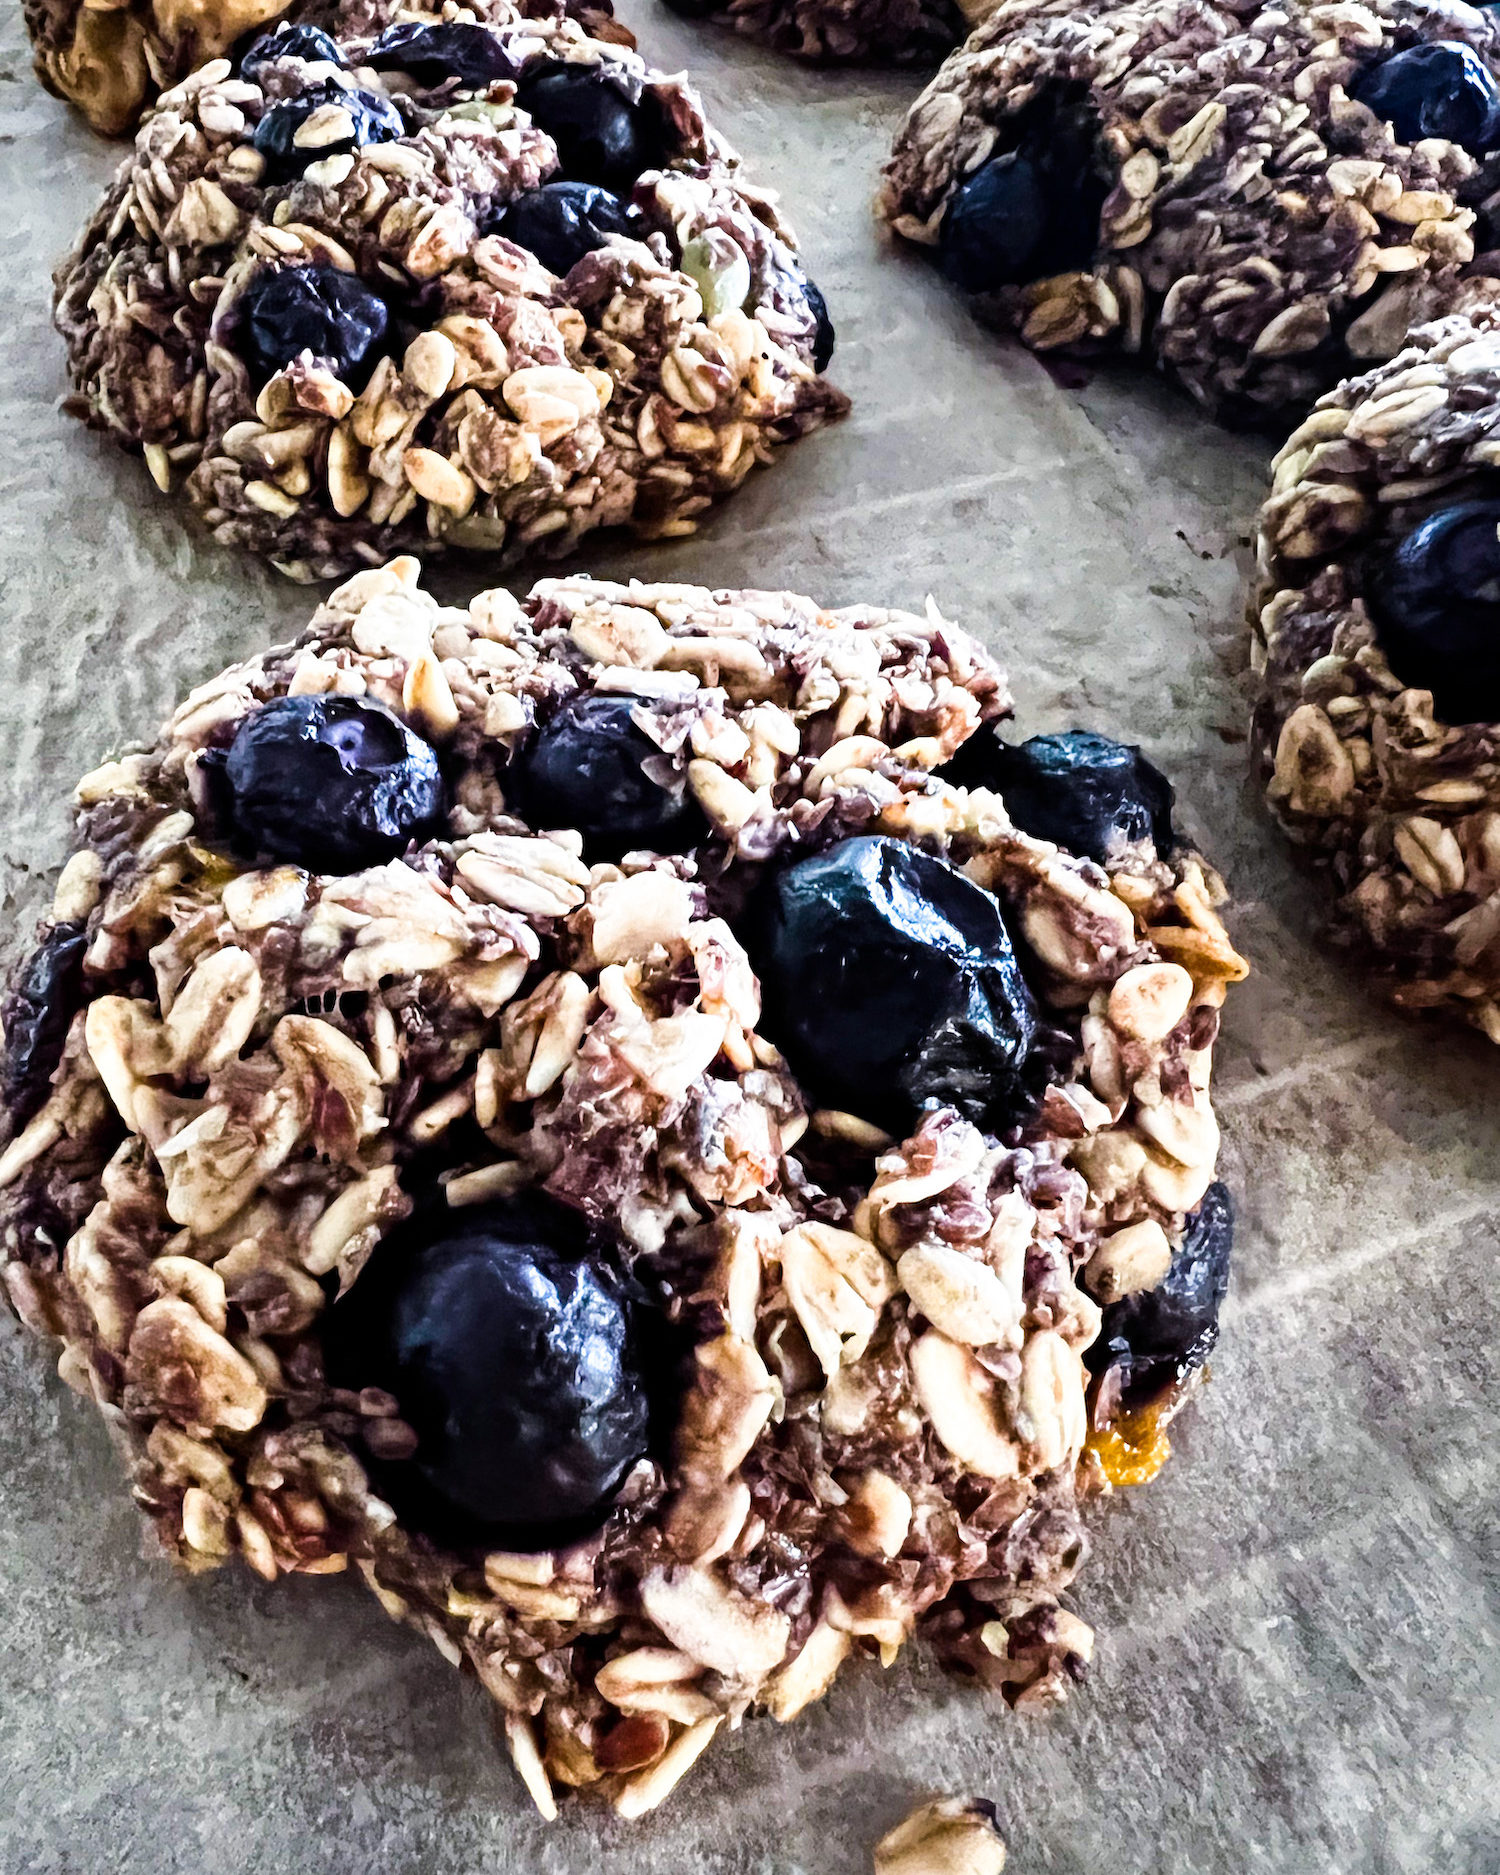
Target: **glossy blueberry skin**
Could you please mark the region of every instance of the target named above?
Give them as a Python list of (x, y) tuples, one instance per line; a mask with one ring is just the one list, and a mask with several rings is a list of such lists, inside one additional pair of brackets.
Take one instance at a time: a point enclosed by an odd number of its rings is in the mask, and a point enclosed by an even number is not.
[(330, 1379), (349, 1388), (378, 1387), (392, 1394), (418, 1441), (413, 1458), (388, 1473), (402, 1494), (398, 1472), (414, 1473), (423, 1524), (492, 1540), (503, 1531), (514, 1548), (546, 1547), (557, 1531), (598, 1527), (625, 1475), (648, 1448), (650, 1411), (634, 1311), (607, 1265), (588, 1248), (573, 1216), (548, 1200), (529, 1198), (434, 1214), (396, 1232), (379, 1247), (346, 1298), (329, 1311), (323, 1347)]
[(1096, 126), (1086, 111), (1046, 99), (1014, 128), (1020, 142), (992, 157), (964, 180), (948, 207), (940, 231), (937, 262), (945, 275), (964, 292), (981, 295), (1091, 265), (1099, 245), (1099, 214), (1109, 188), (1098, 159)]
[(461, 22), (424, 25), (409, 21), (386, 28), (365, 55), (362, 63), (377, 71), (403, 70), (425, 87), (435, 87), (453, 78), (463, 90), (478, 90), (515, 75), (516, 68), (496, 36), (481, 25)]
[(249, 83), (259, 83), (261, 70), (281, 59), (294, 58), (307, 62), (325, 62), (344, 69), (346, 62), (336, 42), (325, 32), (316, 26), (301, 24), (262, 34), (255, 38), (239, 59), (239, 74)]
[(708, 833), (705, 822), (679, 778), (666, 785), (655, 776), (672, 772), (660, 748), (631, 719), (636, 700), (628, 696), (581, 692), (568, 699), (533, 735), (508, 767), (504, 780), (507, 795), (517, 812), (538, 829), (575, 828), (583, 835), (589, 860), (612, 857), (638, 846), (669, 852), (685, 851)]
[(633, 104), (601, 68), (543, 59), (526, 67), (517, 87), (517, 103), (557, 145), (562, 173), (570, 180), (594, 183), (626, 195), (644, 170), (659, 166), (665, 158), (660, 113), (649, 93)]
[(1351, 87), (1351, 95), (1390, 123), (1397, 141), (1409, 145), (1425, 138), (1444, 138), (1477, 155), (1500, 145), (1500, 86), (1478, 52), (1459, 42), (1439, 41), (1415, 45), (1381, 60), (1361, 73)]
[[(405, 127), (399, 112), (388, 98), (366, 90), (346, 88), (330, 78), (307, 87), (297, 96), (275, 104), (263, 116), (255, 131), (254, 146), (266, 160), (266, 182), (285, 182), (301, 175), (311, 164), (327, 157), (403, 136)], [(294, 143), (297, 130), (315, 111), (332, 102), (350, 112), (355, 136), (312, 148), (301, 148)]]
[(1160, 855), (1171, 851), (1175, 842), (1172, 820), (1174, 792), (1169, 782), (1136, 748), (1089, 731), (1072, 731), (1035, 737), (1019, 745), (1006, 745), (991, 726), (978, 730), (938, 772), (941, 777), (963, 787), (988, 789), (1002, 794), (1013, 824), (1024, 832), (1056, 844), (1071, 853), (1107, 866), (1125, 847), (1148, 841)]
[(1363, 582), (1363, 598), (1375, 624), (1377, 639), (1395, 673), (1406, 685), (1431, 690), (1438, 717), (1452, 724), (1500, 720), (1500, 500), (1475, 500), (1440, 508), (1413, 528)]
[(320, 695), (276, 698), (248, 716), (237, 731), (221, 770), (225, 808), (237, 844), (259, 856), (327, 872), (351, 872), (388, 861), (436, 830), (444, 809), (445, 793), (436, 753), (385, 707), (368, 699)]
[(316, 265), (265, 270), (251, 280), (237, 306), (239, 351), (262, 382), (306, 351), (333, 364), (336, 375), (353, 389), (362, 388), (379, 357), (390, 319), (384, 300), (355, 276), (330, 266)]
[(997, 900), (943, 861), (892, 837), (860, 835), (784, 868), (771, 879), (749, 935), (752, 961), (761, 980), (765, 1028), (818, 1103), (854, 1113), (901, 1133), (927, 1102), (950, 1104), (978, 1123), (1005, 1125), (1030, 1106), (1021, 1077), (1036, 1034), (1037, 1016)]
[(836, 342), (835, 328), (831, 320), (824, 295), (809, 277), (804, 282), (804, 292), (815, 320), (812, 358), (814, 369), (820, 373), (826, 369), (834, 353)]
[(1144, 1403), (1204, 1364), (1218, 1339), (1220, 1308), (1227, 1292), (1234, 1230), (1234, 1204), (1226, 1185), (1216, 1182), (1209, 1187), (1188, 1225), (1163, 1281), (1156, 1289), (1122, 1298), (1104, 1309), (1100, 1334), (1085, 1358), (1093, 1371), (1124, 1365), (1122, 1398), (1127, 1407)]
[(12, 1128), (17, 1131), (45, 1104), (82, 991), (82, 965), (88, 940), (82, 923), (63, 923), (52, 926), (14, 974), (0, 1012), (4, 1025), (4, 1054), (0, 1069), (0, 1104), (7, 1109)]
[(641, 235), (639, 216), (609, 191), (594, 184), (572, 181), (552, 181), (508, 203), (486, 226), (485, 232), (498, 234), (533, 253), (549, 271), (563, 279), (582, 257), (604, 245), (609, 234)]

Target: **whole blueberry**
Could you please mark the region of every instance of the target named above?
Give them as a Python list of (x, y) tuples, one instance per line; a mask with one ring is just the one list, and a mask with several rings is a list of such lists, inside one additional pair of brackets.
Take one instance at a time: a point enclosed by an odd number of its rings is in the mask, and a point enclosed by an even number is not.
[(589, 858), (606, 858), (643, 845), (659, 851), (684, 851), (706, 835), (707, 828), (682, 779), (661, 749), (633, 720), (638, 700), (626, 695), (579, 692), (567, 700), (529, 739), (506, 770), (505, 789), (517, 811), (535, 827), (547, 829), (573, 828), (582, 833)]
[(1014, 150), (998, 156), (967, 177), (954, 196), (943, 219), (938, 258), (945, 275), (964, 292), (983, 293), (1041, 277), (1032, 265), (1047, 232), (1048, 205), (1044, 185), (1033, 163)]
[[(405, 125), (392, 101), (371, 91), (343, 86), (333, 79), (324, 79), (308, 87), (294, 97), (275, 104), (263, 115), (254, 133), (254, 147), (264, 157), (266, 182), (283, 182), (301, 175), (313, 162), (405, 135)], [(297, 133), (315, 112), (330, 104), (346, 111), (353, 125), (353, 134), (310, 146), (297, 143)]]
[(830, 317), (824, 294), (809, 277), (804, 282), (804, 293), (815, 320), (812, 359), (815, 371), (821, 372), (826, 369), (834, 353), (836, 340), (835, 329)]
[(1170, 852), (1175, 842), (1171, 816), (1175, 794), (1169, 782), (1137, 748), (1085, 730), (1038, 736), (1018, 745), (1004, 744), (991, 726), (978, 730), (937, 773), (958, 786), (990, 789), (1002, 795), (1012, 823), (1022, 831), (1107, 866), (1127, 847), (1148, 841), (1161, 854)]
[(332, 363), (336, 375), (353, 389), (362, 389), (378, 357), (388, 326), (388, 310), (382, 298), (355, 276), (329, 265), (314, 265), (262, 271), (249, 282), (237, 306), (239, 349), (254, 373), (263, 381), (305, 352)]
[(81, 994), (83, 960), (88, 941), (82, 923), (70, 922), (52, 926), (14, 974), (0, 1012), (4, 1027), (4, 1053), (0, 1068), (0, 1102), (7, 1110), (12, 1129), (18, 1131), (46, 1101)]
[(749, 934), (752, 960), (762, 985), (765, 1028), (819, 1104), (847, 1110), (901, 1132), (927, 1102), (950, 1104), (978, 1123), (1005, 1124), (1028, 1106), (1021, 1077), (1036, 1033), (1037, 1017), (997, 900), (945, 862), (891, 837), (860, 835), (784, 868), (772, 878)]
[(259, 84), (262, 70), (276, 61), (293, 58), (306, 62), (324, 62), (343, 68), (346, 63), (338, 45), (326, 32), (315, 26), (303, 24), (282, 27), (257, 36), (239, 58), (240, 75), (248, 82)]
[(1413, 527), (1363, 581), (1363, 598), (1375, 624), (1377, 638), (1395, 674), (1408, 686), (1431, 690), (1437, 715), (1450, 723), (1500, 722), (1500, 500), (1473, 500), (1441, 508)]
[(562, 173), (569, 179), (599, 184), (618, 193), (628, 191), (643, 171), (660, 165), (665, 153), (660, 113), (648, 92), (633, 103), (601, 67), (546, 59), (528, 65), (518, 83), (517, 102), (557, 146)]
[(417, 1439), (414, 1454), (388, 1471), (398, 1497), (405, 1472), (432, 1521), (513, 1547), (546, 1547), (559, 1531), (601, 1523), (625, 1475), (648, 1448), (649, 1402), (634, 1309), (607, 1265), (590, 1249), (572, 1215), (549, 1201), (534, 1197), (442, 1213), (397, 1230), (380, 1245), (351, 1290), (327, 1315), (323, 1351), (331, 1380), (351, 1388), (377, 1387), (392, 1394)]
[(237, 843), (260, 857), (291, 862), (318, 871), (351, 872), (395, 858), (413, 841), (431, 836), (444, 810), (444, 790), (436, 752), (382, 705), (366, 698), (315, 695), (277, 698), (245, 717), (229, 749), (223, 770), (228, 814)]
[(549, 271), (562, 279), (583, 256), (604, 245), (609, 234), (639, 235), (639, 218), (611, 192), (590, 182), (554, 181), (528, 192), (505, 205), (488, 223), (485, 232), (498, 234), (533, 253)]
[(1351, 95), (1391, 124), (1396, 140), (1407, 145), (1425, 138), (1443, 138), (1477, 154), (1500, 146), (1500, 85), (1477, 51), (1459, 42), (1438, 41), (1415, 45), (1375, 63), (1360, 74), (1351, 87)]
[(515, 67), (497, 36), (481, 24), (459, 22), (426, 24), (407, 22), (388, 27), (367, 51), (362, 62), (376, 71), (401, 70), (429, 89), (456, 78), (461, 89), (476, 90), (515, 76)]
[(1218, 1340), (1220, 1308), (1227, 1291), (1234, 1225), (1234, 1204), (1226, 1187), (1217, 1181), (1209, 1187), (1188, 1226), (1162, 1282), (1154, 1290), (1128, 1295), (1104, 1309), (1099, 1337), (1088, 1352), (1088, 1365), (1096, 1371), (1124, 1364), (1122, 1395), (1127, 1406), (1140, 1405), (1203, 1364)]

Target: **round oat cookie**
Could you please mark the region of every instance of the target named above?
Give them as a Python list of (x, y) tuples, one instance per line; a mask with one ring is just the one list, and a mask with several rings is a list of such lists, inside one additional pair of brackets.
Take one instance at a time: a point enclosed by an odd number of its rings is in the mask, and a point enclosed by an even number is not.
[(774, 452), (847, 408), (819, 375), (833, 349), (833, 326), (772, 204), (739, 176), (737, 156), (710, 130), (684, 81), (655, 74), (631, 51), (589, 38), (570, 19), (436, 29), (400, 24), (371, 40), (342, 41), (337, 66), (295, 32), (271, 38), (238, 77), (218, 60), (163, 96), (78, 246), (57, 274), (56, 321), (67, 345), (75, 414), (142, 454), (159, 485), (188, 504), (221, 542), (265, 554), (294, 577), (319, 578), (378, 563), (403, 546), (475, 549), (512, 561), (565, 555), (593, 527), (625, 526), (644, 539), (682, 534)]
[(1334, 933), (1363, 952), (1380, 986), (1406, 1007), (1454, 1009), (1500, 1042), (1500, 650), (1500, 313), (1484, 307), (1418, 328), (1394, 360), (1324, 396), (1276, 458), (1273, 491), (1260, 518), (1259, 572), (1251, 619), (1261, 680), (1253, 725), (1270, 805), (1289, 832), (1327, 866), (1336, 889)]
[(165, 89), (187, 77), (196, 67), (246, 48), (258, 34), (284, 24), (355, 35), (372, 35), (395, 22), (445, 23), (570, 15), (595, 37), (633, 46), (633, 36), (612, 15), (610, 0), (467, 0), (461, 7), (452, 0), (274, 0), (123, 0), (107, 6), (90, 5), (84, 0), (23, 0), (23, 15), (33, 45), (35, 73), (48, 90), (77, 107), (92, 128), (109, 137), (132, 131), (143, 110)]
[(911, 109), (886, 168), (880, 208), (897, 233), (934, 248), (936, 262), (985, 315), (1041, 351), (1138, 354), (1152, 360), (1224, 420), (1258, 426), (1298, 409), (1364, 362), (1391, 357), (1414, 320), (1450, 310), (1458, 279), (1493, 238), (1477, 212), (1500, 184), (1500, 29), (1492, 13), (1443, 0), (1381, 0), (1376, 4), (1251, 4), (1249, 0), (1008, 0), (954, 54)]
[(664, 0), (671, 10), (687, 18), (708, 20), (792, 56), (822, 64), (873, 63), (935, 65), (990, 8), (982, 0), (845, 0)]
[(152, 746), (106, 764), (80, 783), (76, 848), (5, 1004), (0, 1226), (6, 1292), (29, 1326), (62, 1342), (61, 1373), (105, 1412), (165, 1552), (194, 1571), (240, 1556), (261, 1577), (357, 1569), (380, 1600), (495, 1694), (519, 1770), (544, 1813), (564, 1789), (592, 1790), (632, 1817), (660, 1802), (719, 1729), (758, 1707), (788, 1721), (859, 1651), (891, 1657), (920, 1625), (943, 1655), (1026, 1707), (1059, 1700), (1090, 1655), (1092, 1634), (1058, 1599), (1084, 1557), (1086, 1500), (1161, 1465), (1166, 1420), (1190, 1393), (1214, 1338), (1230, 1243), (1208, 1074), (1225, 986), (1244, 972), (1215, 911), (1216, 877), (1171, 828), (1171, 791), (1138, 752), (1090, 735), (999, 741), (1011, 700), (993, 661), (948, 622), (863, 606), (828, 612), (793, 594), (562, 579), (441, 609), (408, 559), (354, 577), (318, 611), (306, 635), (195, 690)]

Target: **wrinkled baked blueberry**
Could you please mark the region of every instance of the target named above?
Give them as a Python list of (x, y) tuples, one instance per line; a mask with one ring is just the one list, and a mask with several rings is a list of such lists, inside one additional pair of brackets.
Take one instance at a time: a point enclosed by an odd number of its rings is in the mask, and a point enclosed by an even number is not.
[(444, 809), (444, 790), (436, 752), (382, 705), (365, 698), (318, 695), (276, 698), (248, 716), (237, 731), (222, 768), (227, 811), (237, 842), (259, 856), (332, 872), (350, 872), (396, 858), (412, 840), (430, 836)]
[(950, 1103), (973, 1120), (1003, 1125), (1028, 1106), (1021, 1075), (1036, 1034), (1037, 1016), (997, 900), (948, 864), (894, 838), (860, 835), (787, 867), (771, 879), (750, 933), (752, 960), (761, 980), (766, 1030), (818, 1101), (901, 1131), (927, 1102)]
[(804, 278), (804, 291), (815, 320), (812, 360), (816, 371), (821, 372), (825, 370), (835, 352), (836, 334), (823, 293), (810, 278)]
[(388, 27), (365, 53), (362, 63), (377, 71), (402, 70), (429, 89), (455, 78), (463, 89), (482, 89), (499, 80), (513, 78), (516, 68), (498, 37), (479, 24), (461, 22), (426, 24), (407, 22)]
[(1436, 511), (1406, 534), (1363, 583), (1365, 601), (1374, 621), (1378, 640), (1394, 672), (1406, 685), (1431, 690), (1437, 715), (1452, 724), (1500, 719), (1500, 500), (1462, 502)]
[(516, 755), (505, 775), (507, 792), (521, 816), (541, 829), (574, 828), (581, 833), (590, 859), (616, 855), (638, 845), (661, 851), (684, 851), (707, 833), (706, 825), (668, 756), (632, 719), (638, 700), (628, 696), (580, 692), (567, 700)]
[(239, 59), (239, 74), (248, 82), (259, 84), (262, 68), (280, 59), (294, 58), (307, 62), (324, 62), (343, 68), (346, 62), (336, 42), (324, 31), (316, 26), (300, 24), (265, 33), (254, 39)]
[(388, 310), (382, 298), (355, 276), (334, 267), (319, 264), (265, 271), (254, 277), (239, 300), (237, 311), (240, 351), (260, 379), (268, 378), (306, 351), (332, 363), (336, 375), (353, 389), (362, 388), (376, 362), (388, 325)]
[(1046, 108), (1036, 110), (1017, 125), (1018, 144), (994, 156), (964, 180), (949, 205), (941, 226), (937, 261), (945, 275), (964, 292), (983, 294), (1091, 265), (1098, 245), (1099, 215), (1109, 187), (1097, 160), (1095, 126), (1087, 113), (1042, 100)]
[[(399, 112), (389, 99), (370, 91), (342, 86), (334, 79), (324, 79), (295, 96), (274, 105), (263, 115), (255, 131), (254, 146), (265, 159), (267, 182), (282, 182), (301, 175), (310, 165), (325, 158), (403, 136), (405, 127)], [(332, 105), (346, 112), (352, 124), (352, 134), (337, 135), (315, 143), (298, 143), (298, 133), (315, 112)]]
[(648, 1448), (649, 1407), (633, 1307), (604, 1263), (590, 1250), (574, 1217), (549, 1200), (532, 1197), (442, 1214), (398, 1230), (381, 1244), (349, 1293), (326, 1316), (325, 1361), (336, 1385), (381, 1388), (393, 1395), (418, 1439), (413, 1457), (391, 1472), (414, 1471), (431, 1494), (431, 1511), (476, 1535), (506, 1532), (516, 1547), (540, 1547), (557, 1528), (602, 1521), (626, 1473)]
[(1014, 826), (1035, 837), (1048, 840), (1074, 854), (1107, 865), (1124, 847), (1148, 840), (1162, 855), (1173, 848), (1172, 808), (1175, 796), (1171, 785), (1139, 749), (1086, 730), (1037, 736), (1019, 745), (1006, 745), (991, 726), (974, 734), (938, 772), (943, 778), (963, 787), (990, 789), (1002, 795)]
[(639, 217), (611, 192), (594, 184), (574, 181), (554, 181), (531, 191), (506, 205), (486, 226), (485, 232), (498, 234), (533, 253), (551, 273), (563, 278), (582, 257), (603, 245), (610, 234), (640, 235)]
[(664, 161), (663, 129), (659, 112), (649, 92), (633, 103), (601, 67), (546, 59), (527, 66), (517, 87), (517, 102), (557, 146), (561, 168), (568, 178), (602, 185), (618, 193), (628, 191), (643, 171)]
[(1351, 86), (1351, 95), (1389, 123), (1397, 140), (1409, 145), (1425, 138), (1444, 138), (1476, 154), (1500, 146), (1500, 85), (1476, 50), (1459, 42), (1439, 41), (1419, 44), (1397, 52), (1364, 70)]
[(15, 1129), (22, 1127), (46, 1101), (81, 993), (82, 966), (88, 938), (81, 922), (53, 925), (15, 973), (2, 1008), (5, 1041), (0, 1076), (0, 1098)]
[(1217, 1341), (1219, 1312), (1228, 1287), (1234, 1224), (1234, 1204), (1225, 1184), (1216, 1181), (1209, 1187), (1188, 1225), (1163, 1281), (1154, 1290), (1125, 1297), (1104, 1309), (1100, 1334), (1085, 1358), (1095, 1372), (1122, 1365), (1122, 1402), (1128, 1407), (1142, 1404), (1204, 1363)]

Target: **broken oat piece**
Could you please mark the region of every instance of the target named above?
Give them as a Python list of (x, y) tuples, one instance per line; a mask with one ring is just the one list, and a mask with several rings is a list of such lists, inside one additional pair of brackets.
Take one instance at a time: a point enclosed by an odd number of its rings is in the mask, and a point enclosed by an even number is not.
[(873, 1855), (874, 1875), (1001, 1875), (1006, 1863), (1006, 1846), (998, 1828), (994, 1805), (982, 1799), (949, 1798), (935, 1799), (920, 1805), (876, 1844)]
[(542, 1811), (579, 1789), (637, 1817), (661, 1802), (719, 1731), (758, 1709), (792, 1720), (857, 1652), (891, 1659), (920, 1626), (944, 1658), (1026, 1708), (1061, 1700), (1091, 1655), (1092, 1632), (1061, 1600), (1084, 1556), (1086, 1500), (1153, 1467), (1115, 1422), (1148, 1406), (1158, 1429), (1202, 1375), (1228, 1250), (1208, 1075), (1225, 987), (1245, 973), (1216, 913), (1218, 881), (1171, 827), (1171, 790), (1138, 751), (1078, 733), (1003, 744), (1010, 694), (990, 657), (937, 613), (822, 609), (798, 595), (564, 578), (441, 608), (402, 559), (335, 591), (299, 642), (233, 668), (188, 696), (155, 743), (96, 769), (78, 788), (77, 847), (5, 1003), (0, 1225), (6, 1293), (27, 1325), (62, 1342), (61, 1373), (106, 1413), (163, 1549), (192, 1571), (240, 1556), (260, 1577), (357, 1569), (378, 1599), (494, 1694), (519, 1773)]
[(141, 454), (158, 485), (189, 505), (220, 542), (262, 553), (295, 578), (318, 578), (381, 562), (402, 547), (479, 549), (502, 562), (563, 556), (594, 527), (626, 527), (642, 539), (680, 535), (778, 450), (848, 407), (820, 375), (833, 349), (833, 326), (770, 199), (740, 179), (737, 158), (707, 125), (685, 82), (656, 75), (629, 49), (588, 38), (571, 19), (445, 26), (440, 42), (407, 23), (329, 49), (300, 31), (272, 35), (237, 76), (219, 59), (162, 97), (89, 229), (57, 275), (56, 322), (67, 344), (75, 414)]
[(32, 41), (36, 74), (49, 91), (76, 106), (94, 130), (111, 137), (129, 133), (158, 94), (210, 61), (228, 57), (238, 63), (261, 32), (296, 29), (310, 45), (318, 35), (373, 36), (386, 26), (421, 32), (429, 43), (465, 38), (469, 22), (571, 16), (595, 37), (633, 45), (628, 29), (612, 18), (610, 0), (467, 0), (461, 7), (452, 0), (244, 0), (124, 0), (103, 7), (84, 0), (23, 0), (23, 16)]
[(1305, 406), (1349, 371), (1396, 353), (1413, 321), (1450, 310), (1461, 290), (1475, 300), (1494, 296), (1491, 280), (1464, 278), (1476, 249), (1496, 246), (1480, 209), (1494, 195), (1500, 134), (1500, 32), (1490, 11), (1421, 0), (1380, 0), (1380, 4), (1223, 4), (1210, 0), (1007, 0), (953, 56), (912, 108), (886, 167), (880, 209), (899, 235), (930, 248), (937, 265), (981, 313), (1041, 352), (1138, 353), (1175, 378), (1206, 408), (1236, 424), (1269, 424)]
[(1448, 1008), (1500, 1042), (1500, 606), (1495, 599), (1500, 570), (1500, 314), (1482, 309), (1422, 326), (1389, 364), (1341, 385), (1322, 399), (1276, 457), (1273, 488), (1260, 518), (1259, 573), (1250, 614), (1260, 683), (1253, 734), (1271, 807), (1293, 838), (1307, 846), (1332, 878), (1334, 935), (1362, 955), (1379, 986), (1405, 1008)]

